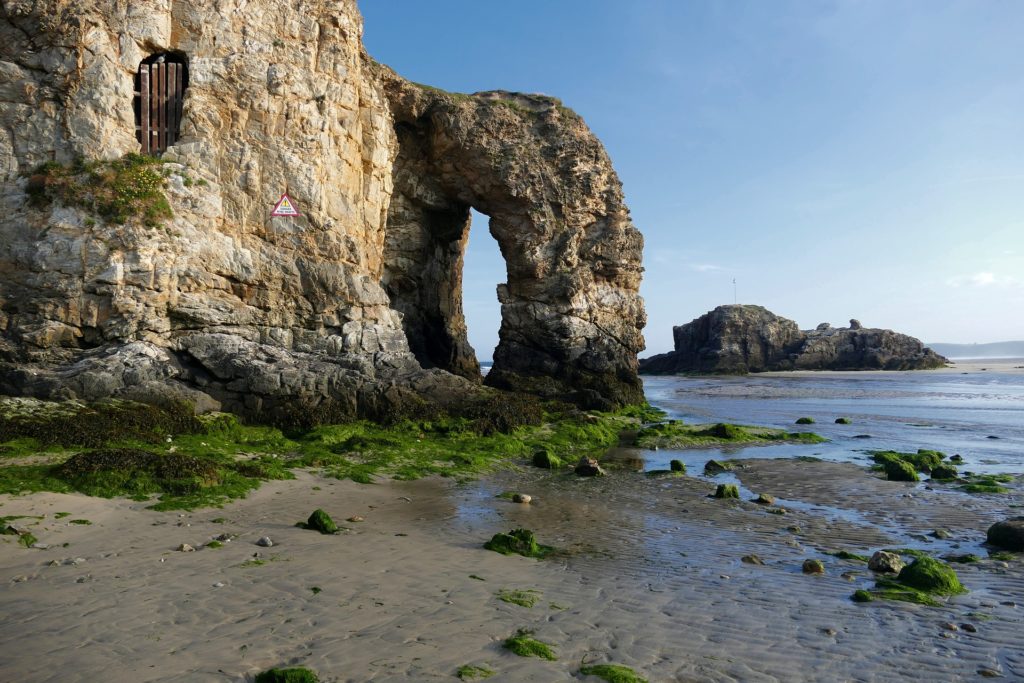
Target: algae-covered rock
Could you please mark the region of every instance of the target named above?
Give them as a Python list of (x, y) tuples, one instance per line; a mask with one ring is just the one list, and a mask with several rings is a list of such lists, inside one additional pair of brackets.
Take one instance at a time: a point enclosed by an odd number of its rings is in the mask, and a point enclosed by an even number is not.
[(884, 463), (883, 467), (888, 480), (893, 481), (915, 482), (919, 481), (915, 467), (909, 463), (901, 460), (891, 460)]
[(805, 559), (802, 565), (802, 570), (804, 574), (825, 574), (825, 566), (819, 559)]
[(943, 562), (927, 556), (920, 556), (912, 563), (901, 570), (897, 578), (898, 583), (926, 592), (944, 595), (952, 595), (966, 592), (953, 569)]
[(875, 599), (873, 595), (868, 591), (862, 589), (858, 589), (852, 594), (851, 599), (856, 602), (869, 602)]
[(522, 504), (529, 504), (532, 500), (532, 496), (528, 494), (517, 493), (512, 495), (512, 502)]
[(899, 554), (892, 552), (879, 550), (875, 552), (868, 561), (868, 568), (873, 571), (884, 573), (898, 573), (904, 568), (905, 564)]
[(725, 463), (713, 459), (706, 462), (704, 468), (704, 473), (707, 475), (713, 475), (728, 471), (732, 469), (732, 467), (729, 463)]
[(318, 683), (319, 680), (316, 674), (310, 670), (303, 667), (298, 668), (278, 669), (271, 669), (257, 674), (255, 678), (255, 683)]
[(991, 544), (1012, 551), (1024, 551), (1024, 516), (1017, 516), (994, 524), (987, 530), (987, 541)]
[(768, 505), (770, 506), (775, 504), (776, 500), (773, 496), (769, 495), (770, 494), (760, 493), (757, 498), (752, 501), (762, 505)]
[(516, 554), (539, 559), (550, 553), (553, 549), (549, 546), (538, 544), (532, 531), (520, 528), (508, 532), (495, 534), (492, 539), (484, 544), (484, 548), (506, 555)]
[(810, 417), (799, 417), (795, 423), (799, 425), (805, 425), (814, 424), (815, 420)]
[(750, 436), (749, 432), (741, 426), (728, 423), (717, 423), (703, 430), (701, 434), (714, 437), (725, 440), (737, 440), (747, 438)]
[(840, 417), (835, 419), (835, 424), (845, 425), (849, 425), (853, 423), (852, 422), (849, 418), (844, 417)]
[(670, 460), (670, 471), (677, 472), (686, 473), (686, 466), (682, 461), (677, 459)]
[(532, 460), (532, 464), (536, 467), (548, 469), (558, 469), (562, 467), (563, 463), (561, 459), (551, 451), (545, 448), (536, 451), (533, 456)]
[(938, 480), (950, 480), (958, 478), (958, 471), (954, 465), (943, 463), (931, 469), (931, 479)]
[(305, 528), (317, 531), (323, 534), (334, 534), (338, 532), (338, 528), (329, 515), (323, 509), (316, 509), (310, 516), (305, 524)]
[(737, 485), (733, 484), (719, 484), (717, 487), (713, 497), (717, 499), (739, 499), (739, 491)]

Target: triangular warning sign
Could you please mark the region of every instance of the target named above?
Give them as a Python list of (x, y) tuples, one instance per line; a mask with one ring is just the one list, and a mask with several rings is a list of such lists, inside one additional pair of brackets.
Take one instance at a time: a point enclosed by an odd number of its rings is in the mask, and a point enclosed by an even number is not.
[(301, 216), (301, 215), (296, 208), (287, 194), (282, 194), (281, 197), (274, 208), (271, 215), (276, 217), (279, 216)]

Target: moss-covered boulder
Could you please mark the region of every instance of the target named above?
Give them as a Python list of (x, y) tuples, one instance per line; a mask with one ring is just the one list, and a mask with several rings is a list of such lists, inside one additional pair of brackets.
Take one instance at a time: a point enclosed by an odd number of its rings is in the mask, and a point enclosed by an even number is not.
[(313, 671), (302, 667), (297, 668), (277, 669), (271, 669), (257, 674), (255, 678), (255, 683), (318, 683), (319, 679)]
[(799, 417), (795, 423), (799, 425), (805, 425), (814, 424), (815, 420), (810, 417)]
[(532, 459), (532, 463), (535, 467), (547, 469), (560, 469), (563, 465), (562, 460), (549, 449), (545, 448), (534, 452)]
[(492, 539), (484, 544), (483, 548), (506, 555), (516, 554), (539, 559), (551, 553), (553, 548), (537, 543), (533, 532), (527, 529), (519, 528), (505, 533), (495, 534)]
[(835, 419), (835, 424), (848, 425), (852, 424), (852, 421), (848, 418), (844, 417), (840, 417)]
[(886, 474), (887, 479), (891, 481), (918, 482), (919, 480), (915, 467), (907, 462), (900, 460), (891, 460), (884, 463), (883, 467)]
[(670, 460), (670, 471), (684, 473), (686, 472), (686, 466), (681, 460), (675, 459)]
[(323, 509), (316, 509), (309, 517), (305, 524), (304, 528), (317, 531), (323, 534), (334, 534), (338, 532), (338, 527), (329, 515)]
[(719, 484), (717, 487), (713, 497), (717, 499), (739, 499), (739, 491), (737, 485), (733, 484)]
[(958, 472), (955, 466), (945, 463), (943, 463), (931, 469), (931, 479), (938, 480), (952, 480), (958, 478)]
[(1011, 551), (1024, 551), (1024, 516), (1017, 516), (994, 524), (987, 530), (987, 542), (993, 545)]
[(955, 572), (949, 565), (928, 556), (920, 556), (912, 563), (901, 570), (897, 578), (899, 583), (924, 592), (942, 595), (952, 595), (967, 592), (960, 582)]

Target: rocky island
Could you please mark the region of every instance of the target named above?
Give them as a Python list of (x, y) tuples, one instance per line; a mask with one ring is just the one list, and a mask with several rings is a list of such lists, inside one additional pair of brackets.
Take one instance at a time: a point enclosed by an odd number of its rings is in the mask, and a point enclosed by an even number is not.
[(640, 373), (647, 374), (706, 373), (711, 374), (744, 374), (751, 372), (793, 370), (913, 370), (943, 367), (948, 361), (922, 344), (918, 339), (889, 330), (864, 328), (858, 320), (851, 320), (849, 327), (837, 329), (825, 322), (813, 330), (800, 330), (796, 322), (777, 315), (758, 305), (723, 305), (687, 324), (673, 328), (675, 351), (650, 357), (640, 361)]

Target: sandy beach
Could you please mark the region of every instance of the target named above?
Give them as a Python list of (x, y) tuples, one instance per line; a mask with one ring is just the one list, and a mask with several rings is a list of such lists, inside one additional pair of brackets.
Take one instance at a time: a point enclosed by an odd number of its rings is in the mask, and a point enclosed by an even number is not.
[[(623, 468), (600, 480), (530, 469), (504, 471), (465, 486), (441, 479), (363, 485), (300, 473), (295, 480), (270, 482), (248, 498), (220, 508), (184, 513), (154, 512), (141, 503), (55, 494), (3, 497), (0, 514), (40, 517), (20, 519), (48, 549), (25, 549), (7, 535), (0, 544), (2, 681), (245, 681), (270, 666), (305, 665), (329, 682), (454, 680), (456, 668), (468, 664), (490, 667), (497, 681), (576, 680), (581, 661), (628, 664), (651, 681), (973, 680), (982, 670), (1012, 678), (1024, 674), (1019, 635), (1024, 615), (1024, 573), (1021, 560), (956, 565), (969, 592), (938, 608), (891, 602), (853, 603), (851, 592), (872, 582), (864, 564), (823, 554), (906, 544), (901, 529), (922, 540), (939, 527), (952, 533), (936, 550), (975, 551), (988, 525), (1006, 514), (1007, 497), (953, 496), (885, 481), (852, 464), (752, 459), (736, 472), (743, 487), (813, 504), (778, 516), (751, 502), (709, 499), (713, 485), (698, 477), (659, 479)], [(522, 526), (564, 552), (542, 561), (488, 552), (480, 545), (496, 532)], [(518, 628), (529, 628), (558, 653), (555, 662), (514, 656), (500, 646)], [(293, 526), (320, 506), (345, 528), (332, 537)], [(535, 591), (539, 599), (532, 609), (502, 602), (495, 595), (501, 589)], [(508, 489), (532, 493), (535, 502), (523, 506), (495, 496)], [(804, 558), (822, 558), (827, 573), (813, 577), (800, 572)], [(225, 532), (235, 537), (219, 549), (201, 546)], [(274, 539), (270, 549), (254, 545), (262, 535)], [(199, 549), (194, 553), (175, 550), (184, 542)], [(740, 561), (754, 553), (763, 566)], [(834, 515), (816, 504), (850, 511)], [(1017, 483), (1011, 501), (1024, 503)]]

